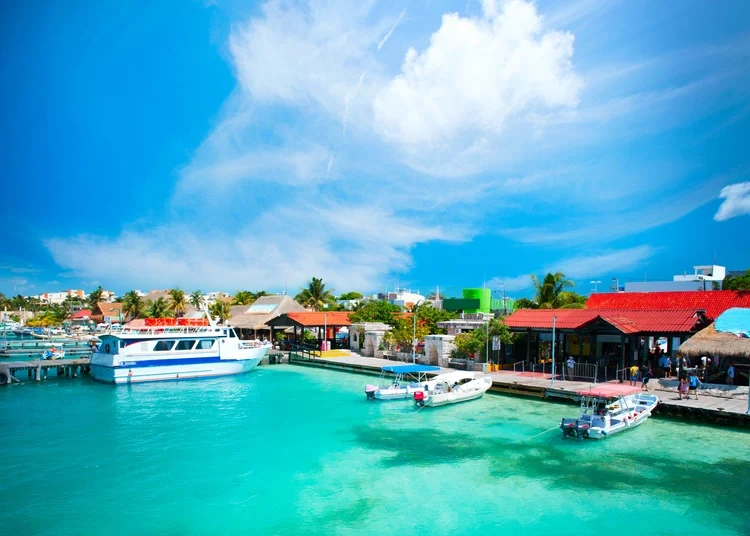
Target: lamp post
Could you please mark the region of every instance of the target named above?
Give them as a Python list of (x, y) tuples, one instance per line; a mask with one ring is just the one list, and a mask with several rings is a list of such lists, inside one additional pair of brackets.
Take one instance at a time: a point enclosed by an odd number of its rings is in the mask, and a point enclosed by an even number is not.
[(323, 347), (322, 349), (324, 352), (327, 351), (327, 313), (324, 313), (324, 324), (323, 343)]
[(598, 284), (601, 284), (601, 281), (593, 281), (593, 280), (589, 282), (594, 286), (593, 292), (596, 293), (598, 290)]
[(551, 353), (552, 363), (551, 386), (549, 387), (554, 387), (555, 375), (555, 349), (556, 343), (555, 345), (556, 340), (555, 335), (556, 315), (553, 315), (552, 320), (552, 349)]

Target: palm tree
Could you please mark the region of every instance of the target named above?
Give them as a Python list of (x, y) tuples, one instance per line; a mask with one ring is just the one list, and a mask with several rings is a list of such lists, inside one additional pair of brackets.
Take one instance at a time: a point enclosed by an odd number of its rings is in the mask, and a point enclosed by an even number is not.
[(187, 311), (187, 305), (188, 305), (184, 291), (183, 291), (178, 288), (169, 290), (169, 294), (170, 298), (169, 302), (169, 306), (170, 310), (174, 313), (176, 317), (180, 317), (184, 315)]
[(97, 303), (101, 301), (101, 299), (103, 292), (103, 288), (99, 285), (98, 288), (90, 293), (87, 299), (88, 304), (92, 310), (95, 308)]
[(251, 305), (255, 301), (256, 297), (252, 292), (244, 290), (238, 290), (233, 298), (232, 304), (237, 305)]
[(335, 300), (333, 289), (326, 289), (324, 284), (322, 278), (313, 277), (307, 288), (303, 289), (295, 298), (302, 305), (315, 311), (319, 310)]
[(203, 295), (201, 290), (195, 290), (190, 294), (189, 301), (195, 308), (200, 309), (204, 302)]
[(147, 313), (148, 317), (155, 318), (163, 318), (168, 316), (170, 308), (168, 303), (163, 297), (159, 297), (156, 301), (152, 302), (150, 300), (147, 306)]
[(558, 272), (553, 274), (551, 273), (546, 274), (541, 282), (535, 275), (531, 275), (532, 280), (536, 292), (534, 300), (538, 308), (584, 308), (585, 298), (574, 292), (564, 290), (567, 288), (572, 288), (576, 285), (572, 280), (566, 279), (564, 273)]
[(137, 318), (144, 311), (144, 304), (142, 298), (135, 290), (131, 290), (124, 295), (123, 300), (123, 313), (127, 315), (129, 319)]
[(231, 317), (230, 306), (228, 302), (221, 300), (217, 300), (210, 308), (210, 312), (214, 317), (218, 317), (220, 322), (223, 323), (229, 318)]

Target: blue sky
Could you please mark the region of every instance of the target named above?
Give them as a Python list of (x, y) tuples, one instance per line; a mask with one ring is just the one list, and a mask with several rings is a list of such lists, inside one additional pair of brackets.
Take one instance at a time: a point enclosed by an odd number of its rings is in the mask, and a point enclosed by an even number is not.
[(268, 2), (157, 0), (150, 2), (22, 2), (3, 5), (0, 75), (4, 247), (0, 251), (0, 292), (29, 294), (101, 285), (121, 293), (133, 288), (241, 289), (295, 290), (312, 276), (320, 276), (338, 291), (375, 291), (398, 285), (422, 289), (503, 284), (511, 295), (529, 294), (529, 274), (561, 269), (586, 293), (592, 280), (659, 280), (712, 261), (733, 269), (750, 268), (750, 162), (746, 143), (750, 130), (750, 7), (746, 2), (540, 1)]

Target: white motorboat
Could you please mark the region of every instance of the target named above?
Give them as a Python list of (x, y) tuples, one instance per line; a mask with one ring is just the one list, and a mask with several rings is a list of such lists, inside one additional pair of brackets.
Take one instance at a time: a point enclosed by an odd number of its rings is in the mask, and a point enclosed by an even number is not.
[[(369, 384), (365, 386), (365, 392), (367, 399), (388, 400), (411, 398), (415, 392), (424, 390), (428, 373), (441, 371), (440, 367), (414, 364), (408, 365), (398, 365), (382, 367), (380, 378), (377, 385)], [(388, 382), (386, 375), (395, 374), (393, 381)]]
[(436, 407), (481, 398), (492, 385), (492, 379), (488, 376), (482, 376), (474, 372), (453, 372), (434, 378), (433, 382), (428, 382), (427, 389), (413, 393), (413, 397), (416, 405), (423, 407)]
[(580, 439), (602, 439), (621, 432), (640, 426), (649, 418), (653, 410), (659, 403), (658, 397), (652, 394), (642, 393), (615, 396), (589, 393), (585, 394), (581, 393), (581, 415), (576, 419), (563, 418), (560, 427), (564, 438), (573, 437)]
[(174, 325), (174, 319), (165, 319), (163, 324), (153, 323), (160, 319), (148, 319), (152, 323), (144, 328), (124, 328), (118, 333), (107, 333), (99, 336), (100, 342), (93, 352), (90, 363), (93, 380), (117, 384), (126, 384), (140, 382), (211, 377), (240, 374), (253, 370), (268, 352), (271, 346), (259, 346), (248, 341), (240, 340), (230, 326), (218, 326), (209, 319), (209, 325), (200, 325), (193, 319), (182, 319), (185, 323)]

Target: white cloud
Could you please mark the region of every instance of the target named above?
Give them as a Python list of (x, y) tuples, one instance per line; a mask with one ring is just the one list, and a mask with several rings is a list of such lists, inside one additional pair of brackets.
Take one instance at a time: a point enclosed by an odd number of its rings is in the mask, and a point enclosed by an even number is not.
[(396, 20), (393, 25), (379, 43), (376, 50), (381, 50), (403, 18), (406, 13), (406, 8), (400, 14)]
[(454, 13), (443, 15), (441, 27), (432, 35), (429, 47), (421, 53), (412, 48), (406, 54), (401, 73), (377, 94), (374, 104), (376, 126), (383, 136), (410, 151), (419, 151), (457, 145), (472, 146), (481, 135), (498, 135), (509, 120), (540, 109), (570, 108), (577, 105), (582, 82), (572, 68), (573, 39), (571, 34), (545, 30), (534, 5), (520, 0), (508, 0), (498, 9), (494, 2), (484, 2), (482, 18), (466, 18)]
[(714, 216), (714, 220), (719, 221), (724, 221), (738, 216), (750, 214), (750, 182), (742, 182), (724, 187), (720, 193), (719, 198), (724, 199), (718, 210)]
[(281, 208), (264, 213), (246, 226), (231, 233), (201, 230), (183, 225), (164, 226), (145, 232), (128, 231), (113, 239), (93, 236), (79, 236), (68, 240), (50, 239), (45, 243), (57, 264), (73, 271), (81, 278), (106, 276), (105, 284), (116, 282), (137, 287), (168, 287), (179, 285), (185, 288), (253, 288), (261, 286), (270, 289), (301, 286), (314, 274), (337, 288), (374, 288), (386, 272), (407, 270), (411, 264), (409, 249), (416, 243), (448, 239), (448, 233), (438, 227), (430, 227), (373, 207), (338, 207), (325, 204)]

